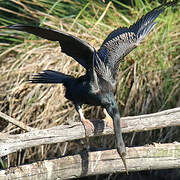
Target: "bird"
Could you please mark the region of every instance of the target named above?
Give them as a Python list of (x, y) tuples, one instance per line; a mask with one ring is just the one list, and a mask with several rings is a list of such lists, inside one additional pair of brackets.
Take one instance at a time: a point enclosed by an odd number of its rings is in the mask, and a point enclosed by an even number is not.
[(86, 72), (85, 74), (77, 78), (63, 73), (51, 70), (46, 70), (33, 76), (29, 81), (32, 83), (44, 83), (63, 84), (66, 90), (65, 96), (68, 100), (72, 101), (80, 117), (80, 119), (85, 129), (86, 138), (94, 129), (92, 122), (85, 118), (82, 111), (82, 105), (85, 104), (97, 106), (101, 106), (104, 110), (105, 114), (113, 121), (113, 126), (115, 135), (116, 147), (117, 151), (121, 158), (128, 175), (128, 171), (126, 163), (126, 149), (122, 134), (122, 129), (120, 121), (120, 115), (117, 103), (115, 97), (118, 81), (117, 77), (120, 63), (124, 58), (128, 54), (139, 45), (142, 40), (152, 31), (157, 23), (155, 20), (167, 7), (175, 5), (178, 1), (170, 1), (155, 8), (143, 16), (129, 27), (120, 27), (110, 33), (104, 41), (98, 50), (85, 41), (66, 32), (41, 27), (21, 24), (9, 25), (1, 28), (17, 30), (33, 34), (42, 38), (53, 41), (59, 41), (61, 51), (72, 58), (85, 68)]

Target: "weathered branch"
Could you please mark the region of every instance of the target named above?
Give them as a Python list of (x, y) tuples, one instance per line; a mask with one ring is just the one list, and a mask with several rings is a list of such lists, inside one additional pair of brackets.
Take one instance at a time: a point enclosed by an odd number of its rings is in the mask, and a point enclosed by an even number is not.
[[(46, 180), (61, 179), (68, 179), (100, 174), (105, 174), (121, 172), (125, 171), (123, 163), (116, 150), (105, 150), (107, 151), (102, 151), (85, 153), (80, 155), (68, 156), (57, 159), (50, 160), (46, 160), (30, 164), (12, 168), (0, 171), (0, 180), (15, 179), (21, 179), (25, 180), (36, 179), (41, 180), (48, 179)], [(144, 147), (139, 147), (127, 148), (127, 159), (126, 159), (129, 172), (130, 171), (155, 170), (160, 169), (180, 168), (180, 143), (170, 143), (168, 144), (156, 144)]]
[(28, 126), (22, 122), (18, 121), (15, 119), (9, 116), (4, 113), (0, 112), (0, 117), (7, 121), (8, 122), (12, 123), (13, 124), (21, 129), (22, 129), (28, 132), (29, 131), (35, 130), (35, 129)]
[[(5, 135), (0, 136), (0, 157), (7, 155), (20, 149), (36, 146), (44, 144), (49, 144), (62, 142), (71, 141), (76, 139), (80, 139), (85, 137), (84, 129), (81, 123), (77, 123), (73, 125), (65, 125), (57, 126), (52, 128), (41, 130), (36, 130), (22, 134), (14, 135)], [(121, 130), (125, 133), (136, 131), (146, 131), (165, 127), (174, 126), (180, 126), (180, 108), (175, 108), (173, 109), (164, 111), (152, 114), (136, 116), (123, 118), (122, 119), (128, 126)], [(113, 130), (109, 127), (105, 127), (105, 124), (103, 120), (97, 120), (93, 121), (96, 131), (90, 136), (100, 136), (102, 135), (113, 134)]]

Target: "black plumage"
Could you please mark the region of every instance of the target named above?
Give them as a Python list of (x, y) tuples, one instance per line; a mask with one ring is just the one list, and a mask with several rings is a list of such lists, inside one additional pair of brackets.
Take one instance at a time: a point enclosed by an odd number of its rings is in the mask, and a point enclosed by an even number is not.
[(34, 76), (30, 81), (33, 83), (62, 83), (66, 89), (65, 97), (73, 102), (80, 116), (80, 118), (86, 130), (87, 137), (89, 133), (94, 128), (92, 123), (84, 118), (81, 108), (81, 104), (86, 104), (98, 106), (102, 106), (107, 112), (113, 120), (116, 143), (117, 150), (122, 159), (126, 169), (127, 170), (125, 158), (126, 154), (125, 146), (122, 135), (120, 123), (120, 116), (117, 104), (114, 95), (116, 91), (117, 81), (117, 75), (119, 64), (124, 57), (133, 50), (156, 25), (154, 21), (158, 16), (158, 15), (164, 11), (166, 7), (176, 4), (176, 0), (162, 5), (152, 10), (131, 26), (128, 28), (119, 28), (110, 33), (108, 37), (107, 37), (98, 51), (86, 42), (65, 32), (26, 25), (19, 25), (21, 24), (7, 26), (5, 28), (18, 30), (27, 32), (52, 41), (59, 41), (62, 51), (73, 58), (86, 69), (86, 74), (78, 78), (73, 77), (56, 71), (46, 70)]

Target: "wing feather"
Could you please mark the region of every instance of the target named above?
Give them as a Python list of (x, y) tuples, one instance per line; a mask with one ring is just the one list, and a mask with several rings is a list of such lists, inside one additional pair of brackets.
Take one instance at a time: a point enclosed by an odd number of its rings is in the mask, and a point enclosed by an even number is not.
[(94, 49), (91, 45), (84, 41), (72, 35), (62, 31), (53, 30), (35, 26), (24, 25), (20, 24), (15, 24), (17, 25), (10, 25), (4, 28), (11, 29), (30, 33), (48, 40), (55, 41), (59, 41), (61, 47), (61, 51), (75, 59), (77, 62), (87, 69), (91, 68), (93, 64), (92, 58), (93, 60)]
[[(61, 47), (61, 51), (65, 53), (73, 58), (87, 70), (87, 73), (86, 73), (89, 77), (89, 79), (91, 82), (93, 89), (94, 92), (98, 92), (99, 88), (97, 79), (97, 75), (94, 68), (94, 64), (96, 51), (95, 50), (91, 45), (84, 41), (72, 35), (65, 32), (54, 30), (44, 28), (36, 26), (33, 26), (18, 24), (14, 25), (10, 25), (2, 28), (7, 29), (12, 29), (16, 30), (30, 33), (48, 40), (55, 41), (59, 41)], [(43, 78), (45, 78), (45, 74), (43, 74)], [(39, 82), (39, 79), (37, 79), (37, 82)]]
[(140, 44), (140, 43), (153, 28), (155, 27), (156, 23), (154, 21), (159, 15), (161, 13), (165, 10), (166, 7), (174, 5), (178, 2), (177, 1), (173, 1), (164, 4), (156, 8), (149, 12), (140, 19), (135, 23), (128, 28), (124, 27), (123, 28), (119, 28), (110, 33), (108, 36), (104, 41), (101, 47), (98, 51), (98, 54), (100, 58), (105, 64), (111, 68), (112, 73), (115, 77), (119, 66), (120, 61), (136, 47)]

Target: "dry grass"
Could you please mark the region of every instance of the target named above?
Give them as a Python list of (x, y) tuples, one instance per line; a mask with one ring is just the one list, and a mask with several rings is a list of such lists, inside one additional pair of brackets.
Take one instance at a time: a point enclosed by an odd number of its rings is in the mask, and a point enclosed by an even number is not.
[[(41, 129), (80, 120), (71, 102), (67, 101), (64, 97), (64, 88), (60, 85), (33, 85), (26, 82), (32, 74), (48, 69), (56, 70), (78, 77), (84, 73), (84, 69), (69, 57), (60, 52), (59, 43), (54, 43), (44, 40), (22, 33), (18, 33), (14, 31), (2, 32), (1, 40), (6, 37), (7, 39), (0, 44), (2, 48), (0, 56), (0, 110), (8, 115), (33, 127)], [(136, 50), (130, 53), (121, 64), (120, 68), (118, 89), (117, 94), (117, 99), (120, 111), (122, 116), (142, 114), (160, 111), (166, 109), (180, 106), (180, 63), (179, 59), (180, 45), (179, 41), (180, 35), (179, 31), (180, 27), (179, 12), (168, 10), (158, 19), (159, 22), (155, 29)], [(43, 7), (44, 11), (38, 11), (30, 6), (30, 1), (26, 5), (24, 0), (17, 6), (25, 6), (24, 15), (21, 11), (21, 16), (27, 20), (30, 19), (36, 20), (41, 16), (41, 24), (48, 26), (55, 29), (60, 29), (66, 31), (87, 41), (98, 49), (106, 36), (115, 28), (122, 26), (128, 26), (134, 22), (137, 18), (157, 5), (153, 5), (148, 4), (147, 8), (137, 7), (119, 10), (113, 3), (105, 4), (91, 1), (83, 4), (83, 8), (78, 2), (67, 1), (75, 7), (81, 6), (81, 8), (74, 17), (59, 18), (57, 14), (64, 10), (53, 7), (48, 9), (47, 5), (39, 2), (38, 6)], [(10, 165), (19, 165), (39, 159), (45, 159), (49, 157), (55, 157), (67, 154), (73, 154), (82, 150), (83, 146), (82, 141), (76, 142), (43, 146), (27, 149), (10, 155)], [(156, 141), (159, 142), (165, 142), (179, 140), (177, 133), (180, 131), (176, 128), (170, 128), (168, 129), (163, 129), (139, 134), (131, 134), (125, 135), (125, 139), (127, 146), (142, 145)], [(107, 147), (111, 148), (115, 145), (112, 137), (102, 137), (100, 138), (92, 138), (91, 145), (98, 147)], [(85, 106), (84, 110), (87, 117), (102, 117), (101, 108)], [(10, 124), (2, 130), (3, 133), (22, 133), (22, 131)], [(4, 167), (7, 167), (7, 160), (3, 159)], [(76, 10), (71, 7), (72, 13)], [(10, 43), (17, 42), (12, 46)], [(19, 1), (14, 1), (16, 5)], [(68, 13), (65, 9), (64, 14)], [(31, 17), (28, 13), (32, 13)]]

